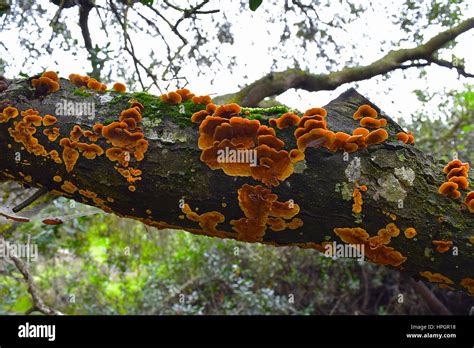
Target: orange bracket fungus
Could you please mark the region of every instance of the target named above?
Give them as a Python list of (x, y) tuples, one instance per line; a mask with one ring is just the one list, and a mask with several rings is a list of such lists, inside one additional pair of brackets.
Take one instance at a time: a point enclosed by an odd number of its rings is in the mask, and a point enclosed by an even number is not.
[(182, 96), (179, 94), (175, 92), (169, 92), (169, 93), (161, 95), (160, 98), (163, 101), (170, 104), (178, 104), (182, 102)]
[(463, 278), (460, 283), (460, 285), (467, 289), (469, 294), (474, 295), (474, 279), (472, 278)]
[(466, 196), (465, 201), (465, 205), (467, 206), (470, 213), (474, 213), (474, 191), (470, 191)]
[(95, 156), (100, 156), (104, 153), (103, 149), (99, 146), (95, 144), (77, 143), (77, 147), (84, 157), (88, 159), (93, 159), (97, 157)]
[(87, 87), (88, 82), (90, 78), (89, 76), (83, 76), (76, 74), (70, 74), (69, 76), (69, 80), (77, 87)]
[(365, 104), (360, 106), (359, 107), (353, 115), (353, 119), (358, 120), (359, 120), (365, 117), (377, 118), (378, 114), (376, 110), (369, 105)]
[(76, 142), (80, 140), (80, 139), (83, 135), (83, 131), (79, 125), (74, 125), (73, 129), (70, 133), (70, 137), (71, 141), (76, 141)]
[[(231, 220), (230, 223), (238, 234), (237, 239), (249, 242), (253, 242), (262, 241), (268, 224), (269, 225), (279, 231), (283, 229), (283, 225), (287, 225), (284, 221), (280, 221), (275, 219), (292, 219), (300, 210), (299, 206), (290, 201), (286, 202), (277, 202), (278, 196), (267, 189), (259, 185), (255, 186), (244, 184), (238, 191), (238, 197), (239, 205), (246, 217), (236, 220)], [(303, 221), (299, 219), (288, 224), (290, 228), (297, 228), (303, 225)], [(270, 217), (274, 217), (269, 222)]]
[(123, 83), (115, 82), (113, 86), (113, 90), (120, 93), (125, 93), (126, 91), (126, 87)]
[(436, 283), (443, 283), (449, 285), (454, 284), (454, 282), (452, 280), (440, 273), (433, 273), (429, 271), (423, 271), (425, 272), (420, 272), (420, 275), (426, 278), (429, 282)]
[(123, 122), (112, 122), (110, 125), (102, 127), (102, 136), (114, 146), (122, 148), (131, 148), (135, 147), (138, 140), (143, 139), (144, 135), (140, 132), (135, 132), (133, 133), (129, 131), (127, 123)]
[(455, 199), (459, 199), (461, 196), (461, 192), (458, 190), (466, 190), (469, 186), (468, 176), (469, 170), (469, 163), (462, 163), (458, 158), (449, 162), (443, 169), (443, 171), (446, 175), (448, 181), (443, 183), (438, 189), (438, 193), (449, 197)]
[(262, 126), (258, 120), (250, 120), (236, 116), (240, 111), (240, 107), (235, 107), (235, 103), (218, 107), (214, 115), (207, 117), (200, 123), (198, 145), (202, 152), (200, 159), (212, 169), (222, 169), (226, 174), (234, 176), (251, 176), (267, 185), (278, 186), (280, 181), (285, 180), (293, 171), (293, 165), (288, 151), (282, 150), (284, 142), (268, 131), (268, 127)]
[[(124, 85), (115, 83), (112, 90), (91, 77), (71, 74), (58, 93), (28, 103), (9, 95), (10, 87), (6, 92), (0, 116), (1, 177), (16, 180), (31, 187), (43, 187), (47, 191), (161, 228), (183, 229), (198, 234), (277, 246), (290, 245), (321, 250), (332, 241), (363, 246), (365, 259), (378, 264), (392, 266), (416, 276), (425, 269), (449, 274), (453, 281), (439, 273), (422, 272), (420, 276), (446, 287), (472, 289), (472, 279), (463, 266), (472, 254), (472, 213), (474, 209), (474, 192), (469, 192), (469, 165), (458, 160), (452, 161), (444, 168), (445, 183), (439, 182), (432, 171), (436, 164), (420, 150), (396, 143), (414, 144), (413, 134), (404, 131), (388, 117), (381, 119), (375, 106), (354, 91), (322, 108), (311, 108), (302, 114), (284, 107), (260, 108), (242, 107), (237, 104), (216, 105), (208, 95), (199, 96), (184, 88), (155, 97), (143, 92), (127, 93)], [(84, 97), (99, 109), (94, 118), (54, 115), (50, 101), (69, 96), (72, 102)], [(44, 89), (44, 95), (58, 89), (60, 80), (52, 73), (46, 72), (34, 82), (36, 90)], [(402, 168), (416, 173), (416, 186), (403, 179)], [(433, 192), (433, 183), (440, 186), (439, 193), (459, 200), (451, 201)], [(358, 159), (358, 176), (348, 173), (349, 162), (353, 168)], [(448, 254), (454, 244), (460, 251), (456, 259)], [(446, 256), (457, 267), (445, 267)], [(54, 224), (54, 218), (47, 218), (43, 223)], [(189, 199), (189, 203), (177, 204), (183, 198)], [(355, 218), (354, 224), (340, 229)], [(31, 92), (30, 80), (24, 82)], [(385, 180), (389, 174), (394, 180)]]
[(225, 221), (224, 215), (216, 211), (203, 213), (204, 214), (200, 214), (193, 212), (188, 204), (184, 204), (182, 209), (183, 213), (185, 213), (187, 218), (192, 221), (198, 222), (200, 226), (203, 230), (211, 232), (211, 234), (218, 235), (219, 231), (216, 228), (218, 224)]
[(105, 84), (101, 83), (97, 80), (94, 78), (88, 78), (87, 81), (86, 86), (91, 89), (102, 92), (104, 92), (107, 90), (107, 86)]
[(0, 123), (4, 123), (9, 121), (11, 119), (15, 119), (19, 114), (18, 110), (15, 108), (10, 106), (3, 109), (2, 113), (0, 113)]
[(43, 118), (43, 125), (46, 126), (50, 126), (56, 123), (57, 122), (57, 118), (55, 116), (49, 115), (45, 115)]
[(43, 130), (43, 134), (47, 136), (49, 141), (55, 141), (59, 136), (60, 135), (59, 128), (55, 127), (51, 129), (45, 129)]
[(372, 117), (363, 117), (360, 121), (360, 125), (361, 127), (370, 128), (376, 128), (385, 127), (387, 124), (387, 120), (382, 118), (381, 119), (377, 119)]
[(375, 239), (370, 240), (370, 235), (362, 228), (357, 227), (355, 228), (335, 228), (334, 231), (337, 236), (345, 243), (355, 245), (364, 245), (364, 250), (365, 256), (370, 262), (397, 267), (404, 263), (407, 259), (407, 257), (403, 256), (400, 252), (391, 247), (387, 247), (385, 244), (389, 242), (387, 234), (383, 231), (379, 231), (377, 242)]
[(415, 237), (417, 233), (415, 229), (416, 228), (410, 227), (408, 228), (404, 231), (404, 233), (405, 237), (410, 239)]
[(63, 181), (62, 180), (61, 176), (57, 175), (56, 174), (53, 178), (54, 181), (59, 183), (59, 182)]
[(360, 192), (359, 188), (355, 188), (353, 192), (354, 203), (352, 207), (352, 209), (353, 213), (358, 214), (359, 214), (362, 212), (362, 208), (363, 202), (361, 191)]
[(32, 86), (36, 89), (35, 96), (42, 96), (58, 91), (60, 88), (58, 75), (52, 71), (47, 71), (42, 74), (38, 79), (32, 79), (31, 82)]
[(78, 189), (78, 187), (74, 185), (74, 184), (69, 181), (65, 180), (63, 185), (61, 185), (61, 189), (66, 192), (71, 194), (75, 193)]
[[(212, 103), (212, 100), (210, 96), (206, 95), (207, 96), (192, 96), (191, 98), (193, 103), (196, 104), (202, 104), (206, 105)], [(179, 94), (186, 100), (190, 99), (188, 96), (192, 94), (187, 90), (184, 89), (182, 90), (175, 91)], [(187, 93), (183, 93), (186, 91), (187, 91)]]
[(398, 141), (399, 141), (406, 144), (414, 144), (415, 140), (415, 139), (411, 132), (409, 131), (408, 133), (402, 132), (397, 133), (397, 137)]
[(280, 129), (282, 129), (286, 128), (290, 126), (297, 126), (300, 121), (300, 117), (294, 113), (292, 112), (289, 112), (282, 114), (279, 118), (275, 119), (270, 119), (269, 123), (271, 124), (269, 125), (275, 126)]
[(76, 149), (77, 147), (77, 143), (75, 142), (71, 142), (69, 138), (65, 138), (61, 139), (59, 144), (64, 148), (62, 154), (62, 158), (66, 167), (66, 172), (71, 172), (73, 169), (79, 157), (79, 153)]
[(460, 176), (456, 176), (452, 177), (447, 181), (456, 183), (458, 185), (458, 189), (464, 190), (468, 188), (469, 186), (469, 182), (466, 177)]
[(213, 114), (214, 117), (218, 117), (228, 119), (238, 116), (241, 110), (241, 108), (238, 104), (232, 103), (230, 104), (222, 105), (217, 107)]
[(372, 145), (379, 144), (386, 140), (388, 138), (388, 134), (386, 130), (384, 129), (378, 129), (371, 132), (365, 137), (365, 141), (367, 145)]

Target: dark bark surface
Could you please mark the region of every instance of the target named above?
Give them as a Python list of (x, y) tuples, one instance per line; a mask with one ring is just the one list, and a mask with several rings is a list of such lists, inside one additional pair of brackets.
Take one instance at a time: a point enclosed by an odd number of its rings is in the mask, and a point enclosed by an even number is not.
[[(360, 125), (351, 116), (361, 104), (370, 104), (389, 121), (386, 129), (391, 135), (386, 142), (346, 155), (340, 152), (333, 153), (323, 148), (307, 148), (305, 161), (297, 164), (292, 175), (272, 190), (282, 202), (292, 200), (301, 207), (298, 216), (305, 224), (296, 230), (287, 229), (277, 232), (267, 228), (262, 241), (276, 245), (299, 245), (303, 247), (315, 247), (312, 243), (332, 242), (343, 243), (332, 229), (343, 227), (362, 227), (372, 236), (393, 221), (400, 229), (402, 233), (388, 244), (408, 259), (398, 268), (420, 279), (419, 272), (441, 273), (453, 281), (452, 287), (461, 289), (460, 279), (474, 277), (472, 260), (474, 249), (468, 238), (474, 235), (474, 215), (461, 208), (461, 202), (439, 195), (437, 189), (445, 179), (442, 169), (445, 164), (437, 162), (412, 145), (397, 143), (396, 135), (401, 129), (389, 116), (351, 88), (326, 106), (329, 130), (349, 133)], [(0, 172), (34, 187), (41, 187), (62, 192), (65, 196), (86, 204), (94, 205), (93, 201), (78, 193), (67, 194), (52, 177), (58, 175), (71, 182), (80, 189), (91, 191), (104, 200), (113, 213), (141, 220), (151, 225), (178, 228), (201, 234), (213, 234), (202, 230), (197, 223), (184, 218), (180, 205), (183, 201), (200, 214), (217, 210), (225, 216), (225, 221), (216, 227), (231, 239), (237, 237), (229, 221), (244, 217), (237, 198), (237, 191), (244, 184), (263, 185), (250, 177), (235, 177), (227, 175), (221, 170), (212, 170), (200, 160), (201, 150), (197, 147), (198, 125), (179, 121), (175, 116), (178, 112), (178, 106), (164, 110), (157, 109), (155, 104), (145, 103), (142, 127), (150, 146), (143, 161), (131, 160), (130, 167), (142, 169), (142, 180), (135, 182), (136, 192), (129, 191), (129, 182), (114, 169), (114, 164), (104, 154), (92, 160), (80, 157), (71, 173), (67, 173), (64, 165), (26, 152), (10, 136), (7, 129), (12, 126), (14, 119), (0, 125)], [(64, 100), (95, 103), (96, 117), (57, 116), (61, 135), (56, 142), (49, 142), (39, 126), (36, 136), (48, 151), (55, 149), (61, 154), (60, 138), (67, 137), (75, 124), (79, 124), (83, 130), (90, 130), (94, 124), (117, 119), (120, 111), (128, 108), (128, 99), (140, 99), (144, 94), (122, 95), (111, 92), (94, 92), (87, 98), (66, 80), (61, 80), (60, 91), (39, 99), (33, 98), (34, 93), (28, 80), (17, 80), (0, 95), (4, 107), (10, 105), (21, 111), (31, 108), (38, 110), (40, 115), (55, 114), (56, 104)], [(363, 194), (363, 211), (359, 216), (352, 213), (354, 181), (369, 188)], [(295, 148), (294, 127), (276, 132), (285, 141), (287, 150)], [(445, 253), (436, 252), (432, 240), (450, 240), (457, 249), (457, 255), (452, 249)], [(402, 232), (408, 227), (414, 227), (418, 234), (414, 239), (406, 239)], [(29, 163), (15, 161), (16, 152), (21, 152), (21, 160)], [(109, 147), (102, 138), (96, 143), (105, 148)], [(193, 113), (187, 109), (180, 117), (188, 117)], [(24, 182), (25, 176), (31, 176), (32, 182)], [(389, 216), (389, 212), (397, 216), (394, 222)]]

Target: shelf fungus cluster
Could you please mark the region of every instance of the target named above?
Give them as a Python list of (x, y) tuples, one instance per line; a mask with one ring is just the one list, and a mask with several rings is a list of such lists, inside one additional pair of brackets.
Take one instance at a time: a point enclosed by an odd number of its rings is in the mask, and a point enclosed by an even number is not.
[[(299, 231), (308, 217), (300, 206), (278, 189), (294, 183), (285, 180), (305, 166), (301, 164), (314, 152), (323, 153), (327, 158), (338, 152), (351, 153), (385, 142), (389, 137), (387, 119), (379, 117), (377, 109), (364, 103), (352, 114), (353, 129), (342, 133), (332, 126), (331, 117), (325, 108), (314, 107), (301, 114), (287, 109), (269, 112), (255, 111), (260, 108), (242, 108), (236, 104), (215, 105), (208, 95), (196, 95), (185, 87), (162, 95), (153, 102), (166, 111), (192, 114), (190, 119), (185, 119), (185, 126), (192, 122), (198, 130), (197, 146), (200, 152), (199, 160), (209, 168), (227, 175), (244, 178), (235, 189), (235, 200), (223, 202), (214, 197), (215, 210), (200, 213), (195, 201), (180, 205), (179, 219), (187, 219), (185, 227), (158, 221), (150, 209), (131, 208), (134, 216), (116, 213), (121, 216), (132, 217), (157, 228), (177, 228), (204, 235), (278, 245), (278, 235), (298, 234), (298, 241), (289, 244), (321, 250), (328, 241), (304, 240), (306, 236)], [(142, 115), (150, 115), (146, 98), (137, 93), (133, 98), (140, 99), (147, 107), (133, 99), (110, 120), (95, 124), (75, 125), (67, 129), (62, 128), (61, 115), (41, 115), (34, 109), (21, 110), (7, 105), (0, 114), (0, 124), (4, 124), (12, 140), (9, 149), (20, 149), (36, 156), (41, 156), (57, 165), (48, 186), (54, 193), (95, 205), (108, 212), (119, 208), (111, 209), (108, 204), (115, 202), (113, 197), (101, 197), (77, 177), (81, 169), (100, 159), (106, 160), (112, 173), (124, 182), (123, 189), (141, 195), (140, 185), (142, 181), (145, 155), (149, 146), (143, 128), (149, 124), (142, 121)], [(408, 258), (394, 247), (404, 237), (418, 244), (420, 239), (414, 227), (403, 226), (405, 222), (403, 214), (397, 219), (394, 213), (385, 212), (384, 221), (376, 233), (371, 235), (362, 226), (341, 228), (328, 218), (324, 222), (332, 232), (329, 240), (338, 239), (347, 244), (359, 244), (365, 246), (364, 257), (374, 263), (403, 268)], [(469, 164), (454, 159), (444, 169), (447, 179), (439, 189), (439, 193), (456, 200), (463, 199), (463, 208), (474, 213), (474, 192), (466, 192), (469, 188), (468, 176)], [(95, 96), (106, 91), (122, 104), (128, 99), (125, 85), (116, 82), (108, 92), (106, 85), (88, 76), (72, 74), (68, 77), (73, 85)], [(357, 219), (375, 186), (372, 181), (361, 181), (370, 187), (369, 193), (366, 185), (360, 185), (354, 180), (355, 186), (347, 188), (347, 201), (353, 199), (352, 212)], [(61, 89), (60, 80), (56, 73), (47, 71), (31, 82), (38, 95), (45, 96)], [(454, 287), (454, 283), (443, 275), (426, 271), (419, 275), (444, 287)], [(453, 247), (453, 240), (426, 241), (439, 253), (446, 253)], [(414, 144), (415, 140), (411, 132), (401, 132), (392, 136), (405, 144)], [(464, 278), (460, 283), (471, 293), (474, 288), (474, 279)], [(34, 176), (26, 171), (20, 178), (25, 182), (35, 181)], [(228, 211), (232, 213), (231, 219), (226, 216)], [(307, 165), (314, 163), (311, 157)], [(52, 149), (53, 144), (59, 151)]]
[(160, 97), (161, 100), (167, 103), (175, 105), (188, 100), (192, 99), (193, 103), (198, 104), (205, 104), (210, 103), (211, 99), (209, 96), (205, 96), (199, 97), (196, 96), (187, 89), (183, 88), (184, 89), (179, 89), (175, 91), (170, 92), (166, 94), (162, 94)]
[[(438, 193), (446, 196), (456, 200), (460, 199), (462, 195), (461, 191), (465, 191), (469, 188), (470, 184), (468, 180), (469, 167), (469, 163), (464, 163), (459, 160), (460, 159), (456, 159), (451, 161), (444, 167), (443, 171), (446, 175), (447, 181), (442, 184), (441, 185), (438, 190)], [(469, 212), (474, 213), (474, 192), (472, 191), (467, 193), (464, 200), (464, 203), (467, 208)]]
[(59, 78), (56, 72), (52, 71), (46, 71), (37, 79), (32, 79), (31, 82), (32, 85), (35, 89), (35, 96), (43, 96), (57, 91), (60, 89)]
[(362, 194), (361, 192), (363, 192), (367, 191), (367, 187), (366, 185), (362, 185), (360, 186), (356, 184), (356, 187), (355, 187), (352, 195), (354, 200), (354, 203), (352, 207), (352, 212), (355, 214), (360, 214), (362, 211), (362, 207), (363, 203)]
[[(36, 136), (38, 128), (43, 128), (43, 132), (49, 139), (53, 137), (52, 134), (57, 132), (55, 128), (46, 128), (56, 122), (55, 118), (51, 115), (47, 115), (43, 117), (39, 115), (39, 112), (33, 109), (29, 109), (19, 112), (16, 108), (9, 106), (4, 109), (0, 115), (0, 123), (8, 123), (13, 126), (8, 128), (8, 132), (13, 141), (22, 145), (27, 152), (36, 156), (41, 156), (52, 159), (56, 163), (62, 163), (61, 158), (56, 150), (47, 151), (44, 145), (40, 143), (40, 139)], [(20, 119), (17, 117), (21, 115)], [(9, 122), (13, 120), (12, 124)]]
[[(142, 170), (128, 166), (134, 156), (136, 163), (142, 161), (148, 148), (148, 142), (144, 137), (140, 124), (142, 119), (141, 112), (144, 105), (134, 100), (130, 100), (130, 107), (120, 113), (118, 120), (105, 126), (99, 123), (94, 125), (91, 129), (83, 130), (80, 125), (74, 125), (67, 136), (59, 127), (54, 127), (58, 122), (58, 116), (48, 114), (41, 116), (37, 110), (31, 109), (20, 111), (14, 107), (10, 106), (5, 107), (0, 114), (0, 123), (4, 123), (8, 126), (8, 132), (14, 142), (21, 144), (21, 150), (25, 150), (31, 154), (51, 159), (55, 164), (64, 164), (66, 171), (74, 177), (73, 171), (80, 157), (89, 160), (93, 160), (105, 154), (108, 159), (118, 163), (116, 168), (120, 175), (127, 179), (130, 191), (136, 191), (133, 183), (141, 179)], [(105, 204), (106, 200), (101, 199), (94, 193), (84, 189), (77, 188), (73, 183), (71, 178), (64, 181), (60, 175), (55, 175), (52, 182), (60, 185), (57, 189), (51, 190), (56, 194), (69, 196), (77, 192), (83, 196), (83, 200), (92, 199), (95, 205), (107, 211), (112, 211)], [(36, 95), (41, 96), (58, 91), (60, 87), (58, 75), (53, 71), (46, 71), (37, 79), (32, 79), (31, 84), (36, 90)], [(107, 91), (107, 86), (92, 78), (76, 74), (70, 74), (69, 79), (75, 86), (85, 89), (91, 89), (101, 92)], [(117, 82), (114, 86), (114, 91), (122, 93), (126, 90), (124, 85)], [(55, 141), (62, 149), (60, 155), (56, 149), (48, 150), (48, 146)], [(8, 148), (12, 148), (11, 143)]]
[[(258, 120), (241, 117), (241, 108), (238, 104), (215, 105), (208, 96), (192, 97), (192, 102), (203, 105), (203, 109), (192, 115), (191, 121), (199, 124), (198, 146), (202, 151), (200, 159), (214, 170), (221, 169), (226, 175), (251, 177), (263, 183), (266, 187), (259, 185), (254, 186), (246, 184), (239, 189), (237, 194), (240, 207), (244, 214), (243, 218), (229, 221), (237, 235), (237, 239), (252, 242), (262, 241), (268, 227), (271, 231), (281, 231), (287, 229), (297, 229), (303, 225), (303, 220), (294, 217), (299, 213), (299, 206), (291, 201), (285, 202), (277, 202), (277, 195), (273, 194), (270, 188), (278, 185), (292, 174), (294, 170), (294, 164), (304, 159), (304, 153), (297, 149), (284, 150), (285, 142), (277, 136), (274, 128), (264, 125)], [(279, 118), (270, 120), (270, 125), (281, 129), (291, 126), (297, 126), (301, 118), (292, 112), (282, 114)], [(173, 95), (168, 92), (164, 100), (172, 99)]]
[[(298, 214), (300, 209), (298, 205), (290, 201), (284, 202), (278, 201), (278, 195), (271, 193), (270, 189), (265, 188), (260, 185), (254, 186), (245, 184), (238, 190), (238, 197), (239, 205), (245, 217), (235, 220), (229, 221), (238, 235), (237, 239), (248, 242), (253, 242), (262, 241), (268, 225), (274, 231), (280, 231), (287, 228), (292, 229), (296, 229), (302, 226), (303, 222), (300, 218), (292, 218)], [(284, 220), (292, 220), (287, 222)]]
[(407, 132), (409, 133), (401, 132), (397, 133), (397, 137), (398, 141), (399, 141), (406, 144), (413, 144), (415, 143), (415, 139), (411, 131)]
[(142, 104), (134, 100), (130, 100), (130, 108), (123, 110), (120, 114), (118, 120), (113, 122), (108, 125), (97, 124), (93, 127), (93, 131), (100, 134), (111, 147), (105, 151), (106, 156), (110, 161), (117, 162), (116, 170), (130, 183), (129, 189), (132, 193), (136, 190), (136, 186), (132, 184), (141, 179), (142, 170), (135, 168), (128, 168), (131, 160), (132, 154), (137, 162), (143, 161), (145, 152), (148, 150), (148, 141), (144, 138), (144, 134), (140, 126), (142, 118), (141, 113), (144, 107)]
[[(274, 231), (289, 229), (296, 229), (303, 225), (301, 218), (293, 218), (299, 213), (299, 206), (293, 203), (290, 210), (289, 202), (283, 203), (277, 201), (277, 196), (271, 192), (271, 186), (277, 186), (293, 173), (293, 163), (304, 160), (306, 148), (324, 148), (332, 152), (341, 151), (351, 153), (369, 146), (382, 143), (389, 137), (385, 128), (388, 120), (378, 117), (377, 111), (368, 105), (361, 105), (352, 117), (359, 121), (360, 127), (353, 130), (351, 134), (331, 131), (328, 126), (326, 109), (317, 107), (307, 110), (301, 117), (293, 112), (287, 112), (276, 118), (268, 119), (269, 126), (261, 124), (259, 120), (241, 117), (241, 107), (236, 104), (215, 106), (209, 98), (203, 102), (204, 108), (192, 115), (192, 122), (199, 124), (199, 132), (198, 147), (202, 150), (201, 160), (214, 170), (223, 170), (227, 175), (252, 177), (266, 186), (246, 184), (238, 190), (239, 205), (245, 217), (230, 222), (239, 239), (251, 242), (262, 241), (268, 227)], [(350, 229), (335, 229), (336, 233), (346, 242), (355, 242), (365, 244), (368, 251), (367, 258), (373, 262), (398, 266), (407, 260), (401, 253), (388, 246), (392, 237), (399, 236), (400, 230), (392, 223), (379, 231), (378, 236), (370, 237), (366, 231), (360, 228)], [(226, 161), (218, 156), (226, 152), (255, 151), (255, 162), (245, 161)], [(284, 141), (276, 136), (276, 129), (285, 129), (293, 126), (297, 149), (285, 149), (286, 145)], [(352, 210), (355, 214), (361, 213), (363, 204), (362, 193), (367, 190), (367, 186), (357, 184), (353, 192), (354, 203)], [(404, 234), (409, 238), (413, 238), (417, 233), (412, 227)], [(169, 92), (164, 99), (173, 99)], [(284, 208), (277, 211), (276, 207)]]
[[(294, 152), (291, 158), (289, 152), (282, 149), (285, 145), (284, 141), (278, 138), (274, 129), (261, 124), (259, 120), (251, 120), (239, 116), (241, 109), (237, 104), (231, 104), (215, 107), (209, 107), (212, 103), (207, 103), (205, 113), (200, 111), (192, 116), (193, 123), (200, 120), (198, 146), (202, 151), (201, 160), (212, 169), (222, 169), (227, 175), (236, 176), (248, 176), (260, 181), (264, 184), (270, 186), (277, 186), (292, 174), (294, 169), (293, 164), (303, 157)], [(213, 113), (208, 115), (209, 111), (214, 109)]]
[(76, 87), (83, 88), (89, 88), (95, 90), (95, 91), (104, 92), (107, 90), (107, 85), (100, 82), (94, 78), (92, 78), (86, 75), (84, 76), (77, 74), (71, 74), (69, 75), (69, 79)]
[(455, 284), (454, 283), (451, 279), (440, 273), (433, 273), (429, 271), (422, 271), (424, 272), (420, 272), (420, 275), (429, 281), (429, 282), (438, 284), (439, 289), (440, 288), (444, 288), (452, 290), (454, 290), (454, 289), (451, 285)]
[[(364, 103), (353, 115), (353, 119), (360, 120), (361, 127), (354, 129), (351, 134), (340, 132), (335, 133), (328, 129), (326, 118), (327, 114), (326, 110), (322, 108), (315, 108), (307, 110), (299, 121), (298, 126), (294, 133), (297, 140), (298, 149), (302, 151), (309, 147), (323, 147), (332, 152), (342, 151), (351, 153), (369, 146), (379, 144), (383, 142), (388, 138), (388, 134), (386, 130), (382, 128), (387, 125), (386, 119), (377, 119), (377, 111)], [(372, 131), (367, 128), (374, 128)]]
[(400, 231), (393, 223), (387, 225), (386, 228), (379, 230), (377, 236), (370, 237), (370, 236), (365, 229), (359, 227), (351, 228), (335, 228), (334, 233), (345, 243), (353, 245), (364, 245), (364, 249), (365, 257), (371, 262), (383, 265), (389, 265), (397, 267), (404, 263), (408, 259), (393, 248), (386, 246), (391, 242), (391, 238), (399, 235)]

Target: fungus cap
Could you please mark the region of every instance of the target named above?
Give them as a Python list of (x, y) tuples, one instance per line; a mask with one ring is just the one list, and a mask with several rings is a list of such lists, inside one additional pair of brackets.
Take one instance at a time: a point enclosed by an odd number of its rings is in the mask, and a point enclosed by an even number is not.
[(462, 176), (455, 176), (453, 177), (452, 177), (447, 181), (452, 182), (453, 182), (457, 184), (459, 189), (465, 190), (466, 189), (469, 187), (469, 182), (466, 177)]
[(406, 144), (408, 142), (409, 138), (408, 134), (407, 134), (404, 132), (399, 132), (398, 134), (397, 132), (397, 137), (398, 141), (402, 142)]
[(436, 247), (436, 251), (440, 253), (444, 253), (448, 251), (451, 247), (453, 244), (453, 242), (451, 241), (437, 240), (433, 240), (432, 242)]
[(31, 80), (32, 86), (36, 88), (37, 91), (41, 91), (42, 94), (46, 94), (58, 91), (60, 87), (59, 83), (45, 76), (43, 76), (38, 79), (33, 79)]
[(379, 144), (386, 140), (388, 138), (388, 134), (386, 130), (382, 128), (377, 129), (371, 132), (365, 137), (365, 141), (367, 145), (370, 145)]
[(42, 74), (43, 77), (46, 77), (56, 82), (59, 82), (59, 77), (55, 71), (47, 71)]
[(241, 108), (238, 104), (232, 103), (230, 104), (222, 105), (216, 108), (216, 109), (213, 115), (215, 117), (220, 117), (229, 119), (236, 116), (240, 113), (241, 109)]
[(57, 118), (55, 116), (49, 115), (45, 115), (42, 120), (44, 126), (49, 126), (55, 124), (57, 122)]
[(370, 128), (377, 128), (384, 127), (386, 124), (386, 120), (384, 119), (378, 119), (371, 117), (363, 117), (360, 121), (360, 125), (361, 127)]
[(410, 227), (406, 229), (405, 229), (404, 233), (405, 237), (410, 239), (416, 236), (417, 233), (415, 229), (416, 228)]
[(125, 84), (117, 82), (113, 84), (113, 90), (117, 92), (122, 93), (126, 92), (126, 88)]
[(280, 117), (275, 120), (275, 124), (277, 128), (282, 129), (286, 128), (290, 126), (297, 126), (300, 120), (299, 116), (292, 112), (283, 113)]
[(14, 107), (9, 106), (5, 108), (4, 108), (2, 112), (1, 114), (0, 112), (0, 123), (7, 122), (11, 119), (15, 119), (19, 114), (18, 110)]
[(439, 187), (438, 192), (440, 194), (450, 197), (454, 199), (458, 199), (461, 195), (460, 191), (458, 191), (458, 184), (454, 182), (448, 181), (449, 182), (445, 182)]
[(327, 116), (327, 112), (324, 108), (316, 107), (314, 108), (313, 108), (306, 110), (303, 116), (310, 116), (319, 115), (323, 117), (325, 117)]
[(359, 107), (353, 115), (353, 119), (358, 120), (363, 119), (361, 118), (368, 117), (377, 118), (378, 114), (376, 110), (371, 107), (370, 105), (365, 104), (360, 106)]

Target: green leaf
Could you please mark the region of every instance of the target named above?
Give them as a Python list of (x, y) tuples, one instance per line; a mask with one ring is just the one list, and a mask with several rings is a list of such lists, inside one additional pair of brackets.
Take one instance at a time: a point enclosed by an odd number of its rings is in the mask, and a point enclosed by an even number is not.
[(252, 11), (256, 11), (261, 4), (263, 0), (249, 0), (249, 6)]
[(149, 6), (153, 5), (153, 0), (140, 0), (140, 2), (144, 5), (151, 5)]

